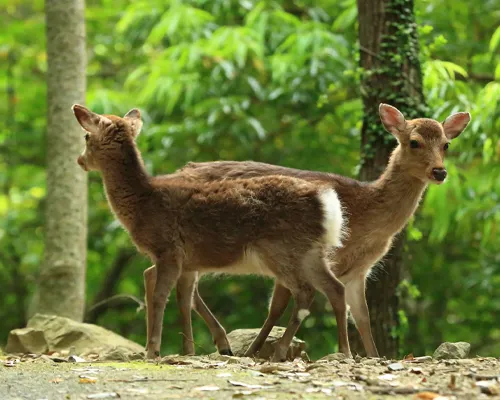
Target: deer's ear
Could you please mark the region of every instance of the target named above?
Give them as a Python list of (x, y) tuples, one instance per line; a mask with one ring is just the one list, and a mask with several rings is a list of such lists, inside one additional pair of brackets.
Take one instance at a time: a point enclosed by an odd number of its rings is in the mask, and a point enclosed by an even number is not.
[(138, 136), (140, 134), (142, 127), (143, 123), (141, 119), (141, 114), (140, 112), (136, 107), (125, 114), (124, 118), (132, 127), (134, 132), (134, 136)]
[(75, 104), (72, 108), (76, 118), (83, 129), (91, 134), (99, 132), (100, 125), (107, 125), (112, 123), (112, 121), (105, 117), (95, 113), (83, 106)]
[(470, 113), (466, 112), (461, 112), (450, 115), (442, 124), (445, 134), (448, 139), (453, 139), (459, 136), (462, 132), (467, 126), (470, 121), (471, 117)]
[(381, 103), (379, 106), (379, 114), (382, 122), (386, 130), (395, 136), (398, 137), (403, 133), (406, 127), (406, 121), (404, 115), (396, 108), (387, 104)]

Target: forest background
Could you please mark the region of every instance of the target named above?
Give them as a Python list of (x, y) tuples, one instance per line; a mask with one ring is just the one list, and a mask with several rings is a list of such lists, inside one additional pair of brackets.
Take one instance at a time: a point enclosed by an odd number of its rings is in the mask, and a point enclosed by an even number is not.
[[(189, 161), (232, 160), (250, 159), (299, 168), (333, 172), (355, 177), (359, 172), (363, 109), (356, 1), (293, 1), (217, 0), (163, 1), (89, 0), (86, 4), (87, 58), (87, 105), (96, 112), (122, 115), (132, 107), (140, 107), (145, 123), (138, 143), (151, 174), (169, 173)], [(406, 236), (399, 293), (399, 326), (390, 333), (399, 339), (399, 354), (427, 354), (443, 341), (470, 341), (473, 354), (500, 356), (500, 231), (500, 1), (484, 0), (471, 5), (466, 0), (416, 0), (415, 7), (427, 117), (442, 120), (454, 111), (470, 111), (473, 122), (450, 148), (446, 164), (450, 176), (446, 185), (429, 187), (419, 213), (410, 221)], [(39, 0), (1, 0), (3, 27), (0, 37), (0, 85), (2, 89), (0, 138), (0, 346), (5, 344), (9, 330), (26, 325), (44, 256), (44, 233), (46, 198), (47, 59), (43, 2)], [(140, 343), (145, 343), (142, 273), (149, 261), (135, 251), (128, 237), (110, 213), (99, 176), (90, 173), (85, 321), (97, 323)], [(239, 328), (258, 328), (264, 321), (272, 283), (261, 278), (229, 277), (204, 279), (200, 285), (201, 294), (228, 331)], [(336, 349), (335, 320), (327, 302), (318, 295), (311, 313), (298, 335), (309, 342), (309, 354), (315, 359)], [(163, 353), (180, 352), (179, 317), (174, 300), (166, 309)], [(199, 354), (215, 351), (209, 333), (200, 318), (194, 317), (194, 332)], [(383, 264), (373, 276), (377, 280), (385, 274)]]

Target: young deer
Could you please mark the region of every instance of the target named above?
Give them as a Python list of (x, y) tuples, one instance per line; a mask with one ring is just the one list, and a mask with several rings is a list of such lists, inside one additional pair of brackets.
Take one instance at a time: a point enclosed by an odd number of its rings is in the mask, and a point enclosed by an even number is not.
[[(377, 357), (378, 353), (372, 336), (369, 314), (365, 294), (365, 281), (371, 269), (388, 251), (395, 235), (401, 231), (415, 211), (425, 189), (429, 183), (442, 184), (447, 175), (443, 162), (450, 141), (460, 135), (470, 121), (470, 114), (462, 112), (451, 115), (442, 123), (426, 118), (406, 120), (400, 111), (389, 105), (381, 104), (379, 108), (380, 117), (385, 129), (396, 137), (398, 145), (392, 154), (385, 172), (375, 182), (365, 183), (334, 174), (299, 170), (255, 162), (222, 162), (190, 163), (176, 173), (179, 177), (200, 182), (227, 181), (232, 179), (251, 178), (267, 176), (291, 176), (303, 179), (322, 187), (326, 184), (336, 191), (348, 220), (346, 230), (349, 234), (343, 241), (343, 246), (328, 255), (333, 274), (345, 285), (346, 300), (361, 337), (368, 356)], [(261, 331), (245, 354), (253, 355), (260, 349), (272, 328), (283, 313), (290, 299), (290, 291), (276, 280), (268, 316)]]
[[(156, 276), (153, 293), (148, 295), (148, 331), (147, 358), (159, 357), (164, 309), (172, 288), (181, 279), (193, 282), (198, 271), (264, 275), (273, 277), (290, 292), (295, 301), (295, 307), (287, 328), (275, 351), (274, 360), (281, 360), (285, 358), (290, 342), (307, 314), (317, 288), (328, 297), (338, 321), (340, 350), (350, 356), (347, 334), (347, 312), (343, 284), (337, 280), (326, 260), (325, 251), (340, 247), (343, 230), (343, 213), (335, 190), (292, 177), (272, 176), (213, 182), (189, 181), (177, 176), (150, 177), (146, 171), (135, 141), (142, 125), (139, 110), (133, 109), (122, 118), (111, 115), (99, 115), (80, 105), (73, 105), (73, 112), (85, 132), (86, 148), (77, 161), (85, 171), (97, 170), (101, 173), (107, 197), (112, 210), (129, 233), (136, 247), (152, 259)], [(192, 292), (186, 298), (191, 299)]]

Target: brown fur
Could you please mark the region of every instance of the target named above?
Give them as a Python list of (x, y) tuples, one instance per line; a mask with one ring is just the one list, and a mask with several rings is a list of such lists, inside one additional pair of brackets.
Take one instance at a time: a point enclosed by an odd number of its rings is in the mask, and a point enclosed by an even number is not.
[[(346, 285), (346, 298), (363, 340), (368, 356), (379, 356), (372, 336), (365, 296), (365, 280), (371, 269), (388, 251), (395, 235), (401, 231), (415, 211), (426, 187), (429, 182), (439, 183), (433, 176), (433, 169), (444, 169), (445, 144), (460, 134), (467, 125), (471, 115), (467, 113), (460, 113), (452, 115), (442, 124), (434, 120), (424, 118), (406, 121), (401, 113), (391, 106), (381, 105), (380, 113), (382, 121), (387, 130), (395, 135), (400, 145), (392, 153), (387, 169), (378, 180), (368, 183), (361, 182), (345, 177), (328, 173), (300, 170), (251, 161), (243, 162), (221, 162), (189, 163), (175, 174), (194, 181), (218, 181), (276, 175), (297, 177), (311, 182), (317, 185), (328, 185), (336, 191), (343, 206), (348, 220), (347, 230), (348, 236), (343, 242), (343, 247), (330, 254), (330, 264), (336, 277)], [(248, 356), (259, 350), (271, 329), (286, 308), (290, 294), (277, 282), (270, 309), (270, 313), (260, 334), (247, 352)], [(419, 148), (411, 148), (410, 140), (418, 140)]]
[[(343, 286), (331, 273), (325, 261), (325, 250), (332, 244), (326, 236), (330, 229), (324, 226), (327, 213), (320, 197), (324, 190), (331, 190), (297, 178), (284, 176), (271, 176), (213, 182), (200, 180), (188, 180), (181, 176), (149, 177), (134, 140), (141, 126), (137, 110), (132, 110), (123, 118), (115, 116), (99, 116), (81, 106), (74, 106), (75, 115), (84, 129), (88, 131), (86, 149), (77, 162), (86, 170), (96, 170), (101, 172), (108, 200), (115, 214), (127, 230), (138, 249), (149, 256), (155, 264), (155, 283), (146, 287), (154, 293), (148, 297), (148, 358), (159, 355), (163, 313), (167, 298), (174, 284), (179, 282), (192, 292), (191, 278), (197, 271), (210, 272), (253, 273), (272, 276), (291, 291), (296, 301), (296, 309), (282, 340), (276, 351), (275, 359), (281, 360), (285, 357), (288, 346), (302, 320), (299, 310), (308, 310), (316, 287), (328, 296), (342, 327), (346, 309)], [(342, 350), (350, 356), (346, 328), (339, 334)]]

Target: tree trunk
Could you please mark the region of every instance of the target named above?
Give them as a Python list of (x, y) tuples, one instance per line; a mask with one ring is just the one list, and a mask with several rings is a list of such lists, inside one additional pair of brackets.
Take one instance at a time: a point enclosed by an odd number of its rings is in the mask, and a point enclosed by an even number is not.
[(47, 78), (48, 82), (47, 169), (47, 201), (45, 228), (45, 256), (40, 271), (38, 285), (38, 292), (35, 296), (33, 307), (35, 312), (65, 316), (79, 321), (83, 319), (85, 296), (85, 284), (87, 225), (87, 176), (77, 164), (76, 159), (84, 148), (83, 133), (76, 121), (70, 107), (75, 103), (84, 104), (86, 84), (86, 54), (85, 43), (84, 0), (46, 0), (47, 51), (48, 63)]
[[(396, 144), (395, 139), (385, 131), (380, 122), (378, 107), (381, 102), (395, 106), (409, 119), (427, 114), (427, 109), (423, 97), (417, 31), (413, 10), (413, 0), (358, 0), (359, 41), (360, 45), (360, 65), (363, 69), (361, 87), (364, 109), (364, 116), (362, 130), (361, 165), (360, 176), (361, 180), (373, 180), (380, 176), (386, 166), (391, 152)], [(392, 249), (384, 259), (383, 268), (367, 285), (367, 298), (371, 315), (371, 322), (377, 347), (382, 356), (396, 357), (398, 352), (399, 303), (396, 291), (400, 281), (405, 233), (403, 232), (394, 241)], [(364, 355), (363, 347), (358, 334), (351, 331), (350, 338), (353, 351)]]

